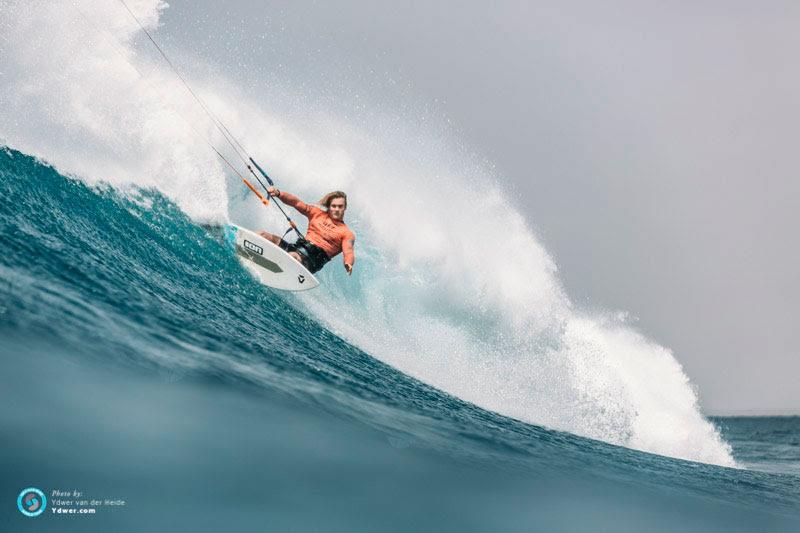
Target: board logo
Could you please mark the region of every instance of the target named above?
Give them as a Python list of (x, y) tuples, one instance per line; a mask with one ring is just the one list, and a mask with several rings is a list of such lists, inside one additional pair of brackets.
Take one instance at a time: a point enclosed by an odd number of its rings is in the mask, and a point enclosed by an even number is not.
[(244, 247), (250, 251), (257, 253), (259, 255), (263, 255), (263, 248), (245, 239), (244, 242)]
[(26, 516), (31, 517), (36, 517), (43, 513), (46, 507), (47, 500), (43, 492), (36, 488), (31, 487), (22, 490), (18, 496), (17, 501), (19, 511)]
[(299, 274), (298, 277), (298, 281), (300, 284), (304, 283), (305, 279), (305, 276), (303, 274)]

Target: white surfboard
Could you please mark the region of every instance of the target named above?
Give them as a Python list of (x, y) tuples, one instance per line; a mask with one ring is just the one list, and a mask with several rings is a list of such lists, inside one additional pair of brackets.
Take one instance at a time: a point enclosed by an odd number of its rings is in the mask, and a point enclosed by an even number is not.
[(316, 277), (284, 250), (270, 241), (252, 231), (230, 223), (224, 227), (225, 240), (233, 248), (243, 264), (265, 285), (276, 289), (292, 291), (301, 291), (315, 288), (320, 284)]

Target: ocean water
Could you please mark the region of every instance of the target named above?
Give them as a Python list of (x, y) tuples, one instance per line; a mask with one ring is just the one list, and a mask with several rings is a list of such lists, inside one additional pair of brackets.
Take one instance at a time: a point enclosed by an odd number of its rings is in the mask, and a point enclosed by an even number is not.
[[(714, 419), (738, 466), (734, 468), (652, 454), (532, 424), (482, 408), (403, 373), (337, 336), (292, 297), (259, 286), (224, 245), (221, 232), (194, 223), (173, 203), (155, 189), (119, 190), (66, 177), (42, 161), (8, 148), (0, 152), (0, 325), (2, 452), (2, 530), (13, 531), (264, 530), (587, 531), (794, 531), (800, 524), (800, 487), (797, 418)], [(126, 501), (122, 508), (102, 508), (96, 515), (23, 517), (13, 506), (17, 493), (27, 486), (82, 492)]]
[[(239, 79), (184, 38), (184, 25), (170, 26), (164, 1), (130, 2), (138, 17), (167, 47), (196, 91), (284, 187), (310, 200), (333, 188), (349, 191), (348, 223), (357, 233), (357, 271), (348, 278), (336, 258), (321, 273), (322, 288), (302, 294), (282, 294), (258, 285), (224, 244), (218, 227), (228, 221), (279, 232), (285, 223), (275, 209), (264, 209), (207, 146), (211, 142), (235, 162), (215, 128), (119, 3), (94, 0), (38, 2), (0, 1), (0, 343), (0, 469), (2, 484), (0, 530), (142, 531), (149, 530), (488, 531), (795, 531), (800, 519), (798, 418), (707, 418), (700, 410), (697, 391), (673, 352), (635, 328), (624, 312), (584, 310), (571, 301), (556, 264), (490, 162), (463, 145), (434, 110), (371, 79), (369, 91), (354, 89), (356, 82), (319, 84), (301, 70), (283, 75), (281, 53), (266, 54)], [(93, 516), (23, 516), (13, 505), (20, 491), (28, 486), (126, 502), (101, 506)], [(494, 254), (475, 254), (475, 242), (491, 242)], [(484, 210), (465, 210), (479, 192)], [(243, 37), (225, 34), (235, 48)]]
[(721, 430), (726, 440), (733, 446), (738, 463), (745, 468), (774, 473), (800, 475), (800, 416), (771, 417), (767, 416), (751, 416), (747, 417), (733, 417), (717, 418), (713, 420)]

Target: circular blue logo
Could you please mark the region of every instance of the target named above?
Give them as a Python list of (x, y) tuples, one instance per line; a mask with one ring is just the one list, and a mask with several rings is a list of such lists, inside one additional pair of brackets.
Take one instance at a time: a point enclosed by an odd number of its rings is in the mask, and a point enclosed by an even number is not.
[(43, 492), (36, 488), (31, 487), (21, 491), (17, 499), (18, 508), (21, 513), (29, 517), (35, 517), (41, 514), (45, 509), (47, 501)]

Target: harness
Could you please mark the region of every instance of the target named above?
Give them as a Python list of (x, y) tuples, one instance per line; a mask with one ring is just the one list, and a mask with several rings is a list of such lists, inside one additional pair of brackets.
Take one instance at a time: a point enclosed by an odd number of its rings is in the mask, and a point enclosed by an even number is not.
[(279, 246), (288, 252), (296, 252), (301, 256), (303, 264), (311, 273), (315, 273), (324, 267), (327, 262), (331, 259), (324, 250), (301, 236), (298, 237), (296, 242), (292, 243), (288, 243), (284, 239), (292, 228), (290, 228), (284, 235)]

